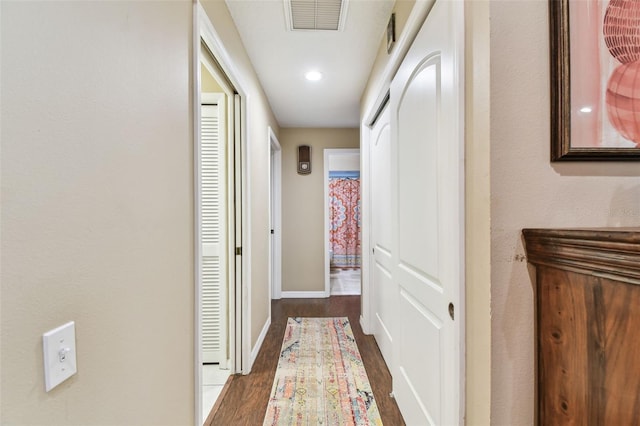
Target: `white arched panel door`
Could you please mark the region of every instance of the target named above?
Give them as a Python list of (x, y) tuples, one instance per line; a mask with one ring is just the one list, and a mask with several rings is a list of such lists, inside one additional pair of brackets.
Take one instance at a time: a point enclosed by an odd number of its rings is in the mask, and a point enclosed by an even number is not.
[(394, 240), (393, 275), (398, 287), (394, 336), (394, 355), (393, 376), (396, 400), (408, 425), (457, 425), (463, 422), (461, 403), (463, 399), (461, 346), (463, 269), (463, 165), (462, 74), (461, 63), (463, 43), (463, 3), (458, 1), (437, 0), (401, 65), (391, 85), (391, 119), (392, 193), (395, 198), (392, 221)]
[(391, 138), (389, 104), (387, 104), (371, 128), (370, 138), (371, 188), (371, 212), (372, 276), (373, 286), (372, 290), (373, 298), (373, 333), (387, 366), (391, 369), (392, 365), (393, 341), (394, 303), (396, 299), (397, 287), (392, 277), (393, 264), (392, 259), (392, 242), (391, 163), (390, 155), (391, 147)]

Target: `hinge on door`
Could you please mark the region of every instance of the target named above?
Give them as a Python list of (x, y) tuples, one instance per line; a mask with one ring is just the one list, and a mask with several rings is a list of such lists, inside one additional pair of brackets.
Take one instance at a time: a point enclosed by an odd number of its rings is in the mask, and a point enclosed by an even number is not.
[(375, 254), (375, 248), (372, 248), (372, 254)]
[(235, 252), (235, 253), (237, 256), (241, 256), (242, 254), (242, 247), (236, 247)]
[(454, 319), (454, 307), (453, 303), (449, 303), (448, 309), (449, 313), (450, 316), (453, 321)]

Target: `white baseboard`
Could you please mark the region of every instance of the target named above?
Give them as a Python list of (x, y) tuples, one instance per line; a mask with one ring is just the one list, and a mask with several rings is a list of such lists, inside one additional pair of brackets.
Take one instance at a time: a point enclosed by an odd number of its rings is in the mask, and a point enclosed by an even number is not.
[(263, 343), (269, 328), (271, 324), (271, 318), (268, 318), (260, 334), (254, 347), (251, 352), (250, 357), (250, 365), (248, 370), (250, 371)]
[(284, 299), (285, 298), (326, 298), (330, 295), (324, 291), (282, 291), (280, 296)]
[(373, 333), (369, 330), (368, 323), (365, 319), (364, 316), (361, 315), (359, 319), (359, 320), (361, 327), (362, 330), (365, 335), (372, 335)]

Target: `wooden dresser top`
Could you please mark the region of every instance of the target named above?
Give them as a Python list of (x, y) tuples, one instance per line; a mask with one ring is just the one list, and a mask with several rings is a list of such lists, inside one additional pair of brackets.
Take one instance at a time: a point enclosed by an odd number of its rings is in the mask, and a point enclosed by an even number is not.
[(537, 229), (524, 229), (523, 233), (526, 245), (527, 260), (534, 265), (543, 265), (617, 280), (640, 285), (640, 227), (627, 228)]

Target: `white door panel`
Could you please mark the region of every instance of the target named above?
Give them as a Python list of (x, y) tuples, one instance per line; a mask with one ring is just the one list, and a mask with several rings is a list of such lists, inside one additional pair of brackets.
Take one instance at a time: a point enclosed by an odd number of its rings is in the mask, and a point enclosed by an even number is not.
[(226, 195), (226, 155), (225, 104), (223, 95), (206, 93), (202, 95), (201, 120), (200, 170), (201, 176), (201, 208), (202, 300), (202, 357), (204, 363), (219, 363), (225, 367), (228, 358), (227, 347), (227, 275), (226, 271), (227, 229), (227, 214), (225, 205)]
[(421, 326), (420, 336), (416, 336), (414, 327), (402, 327), (399, 338), (403, 342), (411, 342), (411, 346), (402, 350), (398, 361), (400, 373), (394, 382), (403, 386), (399, 389), (420, 397), (412, 398), (407, 401), (404, 393), (400, 393), (394, 388), (394, 394), (410, 404), (403, 404), (401, 409), (407, 425), (448, 424), (442, 422), (442, 398), (446, 397), (439, 386), (434, 386), (434, 379), (442, 375), (442, 355), (443, 325), (439, 318), (427, 309), (406, 291), (401, 291), (399, 310), (404, 311), (403, 320)]
[[(405, 91), (398, 100), (397, 113), (397, 138), (403, 143), (398, 148), (398, 210), (399, 240), (398, 255), (401, 262), (433, 277), (438, 277), (438, 231), (439, 227), (438, 200), (438, 149), (440, 105), (440, 56), (434, 56), (421, 66), (405, 85)], [(429, 256), (425, 256), (425, 249)]]
[(394, 396), (408, 425), (456, 425), (462, 422), (460, 404), (462, 400), (460, 340), (462, 317), (449, 315), (449, 306), (460, 307), (461, 298), (463, 254), (462, 235), (463, 226), (462, 201), (462, 132), (461, 71), (458, 61), (462, 56), (462, 1), (437, 0), (408, 52), (391, 85), (391, 180), (393, 208), (392, 228), (395, 240), (392, 246), (393, 267), (391, 273), (398, 286), (394, 335), (393, 370)]
[(390, 160), (391, 148), (390, 144), (391, 138), (389, 105), (387, 105), (376, 121), (371, 130), (371, 206), (372, 228), (371, 238), (373, 250), (371, 262), (373, 266), (373, 279), (374, 335), (383, 356), (388, 367), (392, 367), (393, 341), (392, 333), (394, 317), (394, 305), (388, 302), (395, 300), (397, 288), (392, 277), (393, 262), (391, 249), (393, 242), (392, 233), (391, 180), (391, 165)]
[(371, 159), (371, 168), (373, 172), (371, 176), (373, 192), (371, 195), (374, 213), (372, 219), (375, 236), (374, 244), (390, 253), (392, 243), (391, 220), (391, 212), (390, 199), (391, 195), (390, 176), (390, 117), (388, 105), (376, 122), (372, 130), (373, 134), (373, 143)]
[(394, 284), (390, 270), (386, 268), (380, 263), (376, 262), (373, 269), (373, 276), (376, 295), (376, 304), (375, 309), (374, 336), (387, 365), (390, 370), (392, 366), (393, 342), (392, 330), (394, 317), (394, 306), (387, 302), (395, 300), (397, 288)]

